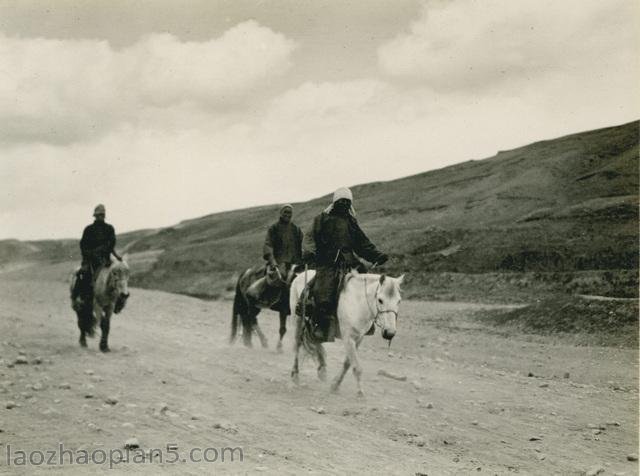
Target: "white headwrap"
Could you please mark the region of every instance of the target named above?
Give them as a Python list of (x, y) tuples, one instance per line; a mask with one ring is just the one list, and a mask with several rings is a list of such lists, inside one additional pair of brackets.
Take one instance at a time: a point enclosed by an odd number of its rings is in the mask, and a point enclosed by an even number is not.
[[(333, 209), (334, 203), (341, 199), (346, 199), (353, 203), (353, 195), (350, 189), (346, 187), (343, 187), (336, 190), (333, 195), (333, 200), (332, 204), (327, 207), (324, 211), (326, 213), (330, 213)], [(349, 212), (354, 218), (356, 215), (353, 205), (350, 208)]]

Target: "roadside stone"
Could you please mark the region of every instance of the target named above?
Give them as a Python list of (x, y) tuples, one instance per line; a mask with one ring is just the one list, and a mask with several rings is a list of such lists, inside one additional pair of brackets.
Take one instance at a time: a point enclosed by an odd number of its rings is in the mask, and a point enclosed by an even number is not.
[(630, 454), (625, 458), (629, 461), (638, 461), (638, 455), (636, 454)]
[(93, 375), (94, 373), (95, 372), (91, 369), (88, 369), (83, 372), (87, 375)]
[(112, 396), (113, 397), (107, 397), (104, 402), (110, 405), (115, 405), (118, 403), (118, 399), (117, 398)]
[(606, 430), (606, 428), (604, 425), (598, 424), (593, 424), (591, 423), (587, 425), (587, 428), (594, 430)]
[(138, 439), (134, 437), (126, 440), (124, 444), (124, 448), (127, 449), (135, 449), (140, 447), (140, 444)]
[(213, 424), (213, 428), (217, 429), (221, 429), (225, 431), (233, 433), (237, 433), (239, 431), (238, 430), (237, 426), (232, 423), (228, 422), (219, 422)]
[(85, 393), (84, 396), (85, 399), (90, 399), (94, 398), (94, 394), (90, 393)]
[(27, 365), (28, 363), (27, 357), (23, 355), (19, 355), (14, 361), (14, 364), (17, 365)]
[(7, 401), (5, 405), (5, 408), (8, 409), (12, 409), (17, 407), (17, 404), (13, 401)]
[(599, 474), (604, 472), (606, 470), (602, 467), (598, 466), (595, 466), (586, 471), (585, 476), (596, 476)]
[(65, 382), (58, 384), (58, 388), (63, 389), (71, 389), (71, 385), (69, 383)]
[(408, 376), (404, 375), (400, 375), (389, 372), (383, 369), (379, 369), (377, 373), (378, 375), (390, 378), (395, 380), (402, 381), (406, 381)]
[(42, 383), (38, 382), (38, 383), (32, 385), (31, 388), (32, 390), (36, 391), (40, 391), (44, 389), (44, 385)]
[(542, 440), (542, 436), (533, 436), (529, 438), (529, 441), (538, 441)]
[(476, 420), (475, 420), (470, 423), (475, 426), (479, 425), (478, 424), (478, 421)]
[(563, 376), (565, 379), (569, 379), (570, 378), (570, 374), (569, 372), (565, 372)]
[(135, 426), (130, 422), (125, 422), (123, 423), (122, 423), (121, 427), (126, 428), (132, 428)]
[(37, 357), (33, 359), (31, 363), (34, 365), (38, 365), (42, 364), (43, 360), (41, 357)]
[(424, 447), (426, 444), (426, 442), (424, 438), (420, 437), (417, 437), (412, 440), (415, 445), (419, 447)]
[(57, 404), (61, 403), (61, 399), (55, 399), (54, 398), (53, 403)]
[(421, 390), (423, 388), (422, 384), (418, 381), (417, 380), (413, 380), (411, 383), (416, 390)]
[(548, 388), (549, 386), (549, 384), (547, 383), (543, 383), (538, 386), (541, 388)]
[(319, 414), (326, 414), (326, 410), (321, 406), (319, 407), (310, 407), (311, 410)]

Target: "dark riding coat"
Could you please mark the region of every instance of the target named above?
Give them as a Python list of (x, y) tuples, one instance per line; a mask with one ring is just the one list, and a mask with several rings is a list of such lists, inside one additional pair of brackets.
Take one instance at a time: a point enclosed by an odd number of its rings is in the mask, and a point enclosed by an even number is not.
[[(339, 274), (340, 259), (345, 259), (345, 267), (356, 267), (361, 264), (357, 257), (361, 257), (371, 262), (376, 262), (382, 255), (361, 229), (355, 217), (349, 214), (345, 216), (332, 212), (323, 212), (315, 218), (310, 232), (305, 235), (303, 246), (303, 255), (305, 259), (314, 261), (317, 269), (313, 291), (315, 306), (314, 312), (325, 315), (334, 313)], [(339, 252), (343, 256), (336, 261)]]
[(263, 248), (263, 258), (268, 261), (272, 258), (279, 264), (291, 265), (300, 263), (302, 258), (302, 249), (303, 233), (299, 227), (292, 222), (286, 223), (279, 220), (268, 228)]
[(113, 226), (104, 222), (96, 221), (85, 228), (80, 243), (80, 247), (84, 264), (90, 264), (94, 269), (110, 260), (110, 255), (114, 250), (116, 242), (115, 230)]

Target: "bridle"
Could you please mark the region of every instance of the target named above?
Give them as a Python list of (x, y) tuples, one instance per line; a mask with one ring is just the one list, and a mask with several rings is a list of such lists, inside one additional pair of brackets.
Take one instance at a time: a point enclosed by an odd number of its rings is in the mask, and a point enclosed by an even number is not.
[[(119, 277), (116, 277), (116, 274), (112, 272), (114, 270), (111, 270), (108, 277), (107, 282), (107, 288), (111, 292), (117, 291), (117, 282), (123, 279), (122, 273), (118, 273), (121, 274)], [(130, 295), (127, 293), (122, 295), (126, 297)]]
[(374, 294), (375, 306), (376, 307), (375, 312), (372, 308), (369, 301), (367, 289), (367, 284), (366, 279), (363, 280), (364, 284), (365, 298), (370, 311), (374, 316), (374, 324), (381, 329), (385, 327), (379, 322), (380, 315), (387, 313), (393, 313), (397, 321), (398, 315), (397, 311), (389, 309), (381, 309), (378, 305), (378, 295), (381, 285), (379, 281)]

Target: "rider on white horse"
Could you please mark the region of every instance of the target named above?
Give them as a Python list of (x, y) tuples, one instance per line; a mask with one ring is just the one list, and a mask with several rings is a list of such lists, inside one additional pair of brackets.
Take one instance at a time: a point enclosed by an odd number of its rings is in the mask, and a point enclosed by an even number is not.
[(315, 327), (314, 336), (320, 341), (332, 341), (334, 336), (329, 335), (329, 328), (337, 307), (337, 294), (341, 271), (361, 266), (358, 256), (373, 263), (382, 264), (388, 260), (388, 256), (378, 250), (361, 229), (356, 219), (352, 204), (353, 198), (351, 190), (347, 188), (340, 188), (334, 193), (332, 204), (314, 219), (310, 232), (305, 235), (303, 243), (303, 260), (307, 263), (315, 263), (317, 271), (311, 293), (314, 300), (312, 319)]

